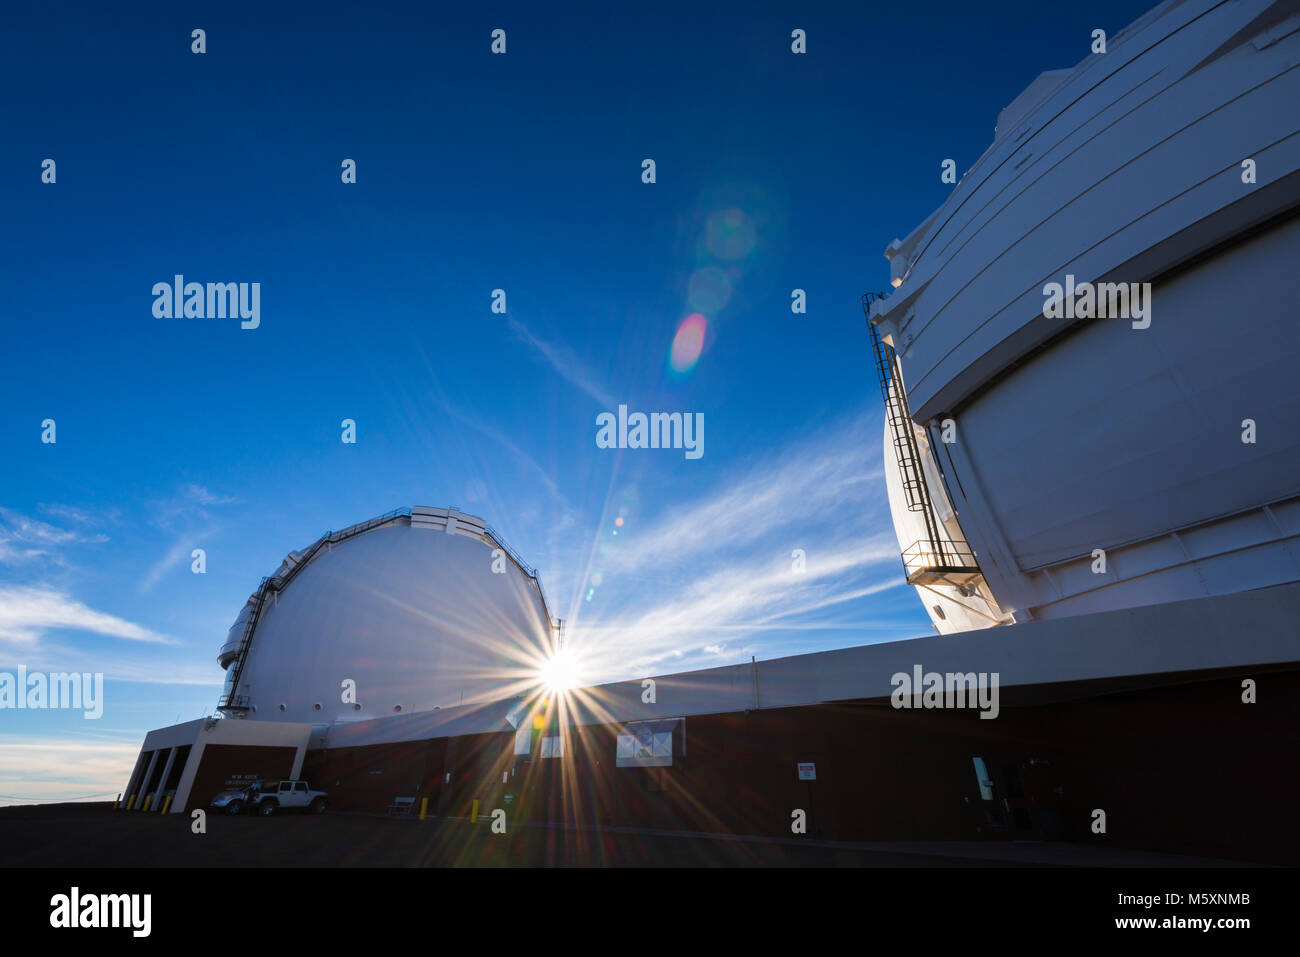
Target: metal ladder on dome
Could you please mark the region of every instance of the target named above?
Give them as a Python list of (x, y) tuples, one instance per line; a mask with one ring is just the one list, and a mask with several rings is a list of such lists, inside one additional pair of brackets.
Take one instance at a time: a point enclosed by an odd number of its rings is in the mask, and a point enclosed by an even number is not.
[(266, 599), (271, 578), (263, 578), (255, 595), (255, 604), (241, 636), (238, 657), (229, 670), (221, 698), (217, 706), (218, 711), (232, 711), (247, 712), (249, 708), (248, 696), (236, 695), (254, 629)]
[(337, 532), (328, 532), (313, 543), (297, 560), (294, 566), (282, 577), (271, 576), (263, 578), (255, 595), (255, 607), (246, 624), (240, 640), (238, 657), (227, 673), (227, 679), (217, 706), (217, 711), (246, 712), (250, 709), (248, 696), (236, 694), (252, 641), (257, 622), (260, 618), (266, 599), (270, 593), (282, 590), (315, 556), (323, 547), (341, 542), (387, 523), (398, 517), (410, 514), (410, 508), (397, 508), (378, 517)]
[(862, 298), (862, 306), (871, 337), (878, 379), (885, 407), (885, 414), (909, 511), (923, 513), (927, 537), (905, 548), (901, 556), (908, 582), (913, 585), (937, 582), (961, 586), (979, 577), (981, 573), (972, 550), (966, 542), (948, 540), (943, 532), (928, 490), (913, 421), (902, 384), (898, 357), (895, 348), (882, 337), (870, 319), (870, 305), (874, 300), (886, 298), (884, 293), (865, 293)]

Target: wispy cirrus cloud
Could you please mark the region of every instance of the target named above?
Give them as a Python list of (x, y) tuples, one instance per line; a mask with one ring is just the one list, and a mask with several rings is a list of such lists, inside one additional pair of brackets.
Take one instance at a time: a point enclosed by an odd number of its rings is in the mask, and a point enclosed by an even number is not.
[(24, 645), (32, 645), (52, 630), (74, 630), (132, 641), (165, 644), (176, 644), (173, 639), (116, 616), (93, 609), (58, 589), (38, 585), (34, 586), (0, 586), (0, 641)]
[(662, 505), (658, 514), (642, 515), (617, 538), (602, 533), (591, 550), (583, 592), (597, 595), (597, 602), (576, 601), (570, 615), (571, 645), (585, 657), (592, 681), (624, 678), (658, 665), (680, 672), (765, 648), (789, 654), (807, 632), (843, 631), (859, 642), (878, 625), (864, 613), (860, 600), (904, 584), (882, 479), (878, 418), (859, 413), (831, 423), (804, 439), (774, 449), (724, 476), (701, 494), (695, 486), (681, 502)]
[(446, 414), (506, 449), (515, 459), (527, 467), (532, 475), (539, 480), (556, 502), (563, 506), (566, 511), (572, 510), (554, 478), (548, 471), (540, 466), (536, 461), (502, 430), (491, 427), (481, 417), (469, 415), (444, 402), (440, 406)]
[(770, 535), (775, 528), (799, 525), (810, 527), (809, 538), (835, 535), (834, 528), (844, 526), (847, 512), (855, 503), (878, 507), (885, 496), (879, 457), (868, 452), (876, 447), (863, 434), (863, 423), (856, 420), (757, 463), (747, 473), (709, 495), (673, 509), (611, 557), (616, 567), (640, 568), (664, 555), (732, 550)]
[(62, 564), (61, 551), (71, 546), (87, 544), (101, 544), (108, 541), (108, 536), (100, 532), (91, 532), (84, 529), (64, 528), (24, 515), (11, 509), (0, 507), (0, 563), (15, 565), (43, 559)]
[(582, 360), (568, 347), (560, 344), (548, 342), (537, 337), (520, 322), (510, 316), (506, 322), (511, 332), (541, 355), (557, 374), (592, 398), (605, 409), (614, 409), (618, 403), (602, 386), (595, 375), (588, 370)]
[[(590, 657), (606, 678), (616, 678), (672, 658), (675, 671), (703, 665), (701, 655), (743, 654), (757, 638), (807, 630), (854, 629), (854, 621), (826, 620), (827, 610), (903, 584), (894, 566), (899, 551), (891, 537), (879, 536), (867, 543), (824, 554), (818, 561), (809, 561), (802, 572), (793, 572), (788, 553), (773, 560), (744, 560), (694, 581), (651, 608), (635, 603), (620, 610), (613, 620), (588, 625), (574, 634), (595, 653)], [(869, 566), (877, 566), (880, 573), (874, 581), (864, 582), (859, 574)]]
[(79, 525), (91, 527), (101, 527), (106, 524), (116, 522), (121, 518), (117, 508), (91, 511), (74, 506), (56, 503), (41, 503), (38, 508), (44, 513)]
[(164, 648), (152, 643), (103, 644), (93, 649), (71, 643), (64, 644), (51, 635), (33, 646), (21, 646), (22, 662), (31, 671), (57, 672), (70, 670), (102, 672), (107, 682), (163, 686), (198, 686), (219, 689), (225, 675), (214, 665), (215, 655), (194, 653), (193, 648), (177, 643)]
[(186, 483), (181, 490), (182, 496), (189, 501), (202, 506), (233, 504), (238, 504), (240, 500), (235, 497), (221, 495), (210, 491), (207, 487), (194, 483)]
[(140, 591), (145, 592), (150, 590), (169, 572), (189, 559), (198, 543), (204, 541), (213, 534), (213, 528), (196, 530), (186, 533), (172, 544), (160, 559), (151, 566), (140, 580)]
[(180, 486), (175, 494), (150, 502), (150, 524), (172, 535), (173, 540), (162, 556), (152, 564), (141, 578), (139, 588), (142, 593), (149, 591), (170, 572), (186, 561), (197, 547), (220, 531), (212, 510), (216, 506), (240, 504), (240, 499), (213, 492), (206, 486), (191, 482)]
[(215, 493), (203, 485), (191, 482), (180, 485), (175, 493), (149, 503), (149, 521), (156, 527), (168, 531), (194, 524), (195, 520), (206, 521), (211, 517), (208, 508), (221, 505), (240, 504), (240, 499)]

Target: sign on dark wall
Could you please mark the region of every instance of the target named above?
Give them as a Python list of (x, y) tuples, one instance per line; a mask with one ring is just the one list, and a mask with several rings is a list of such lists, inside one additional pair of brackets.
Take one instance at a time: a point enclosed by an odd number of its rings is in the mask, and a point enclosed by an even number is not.
[(297, 750), (292, 747), (229, 745), (208, 745), (202, 752), (201, 761), (184, 810), (203, 808), (221, 791), (245, 787), (254, 780), (275, 780), (291, 777)]

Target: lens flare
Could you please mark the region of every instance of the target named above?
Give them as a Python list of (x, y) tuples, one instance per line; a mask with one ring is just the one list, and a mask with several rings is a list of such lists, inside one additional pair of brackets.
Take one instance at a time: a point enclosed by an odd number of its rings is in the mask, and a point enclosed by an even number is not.
[(739, 207), (713, 212), (706, 221), (705, 240), (707, 247), (712, 254), (720, 259), (733, 262), (745, 259), (754, 251), (757, 243), (757, 225), (753, 216), (747, 216)]
[(686, 373), (696, 364), (703, 348), (707, 327), (707, 321), (701, 313), (694, 313), (683, 320), (676, 333), (672, 345), (670, 357), (670, 364), (673, 370), (679, 373)]
[(687, 308), (695, 312), (711, 314), (717, 316), (727, 304), (731, 295), (731, 281), (727, 273), (715, 266), (706, 266), (693, 273), (688, 283)]
[(560, 649), (553, 653), (541, 669), (539, 677), (541, 681), (550, 692), (560, 694), (571, 691), (581, 686), (581, 677), (577, 661), (574, 655), (566, 649)]

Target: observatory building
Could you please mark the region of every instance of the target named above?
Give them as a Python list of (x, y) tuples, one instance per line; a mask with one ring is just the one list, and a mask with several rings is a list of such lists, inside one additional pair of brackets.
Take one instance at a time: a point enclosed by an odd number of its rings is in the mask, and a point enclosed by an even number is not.
[[(892, 292), (864, 296), (886, 408), (885, 453), (890, 501), (907, 572), (941, 633), (1245, 591), (1300, 580), (1300, 336), (1297, 331), (1300, 171), (1300, 21), (1293, 3), (1188, 1), (1157, 6), (1074, 69), (1044, 72), (998, 116), (994, 141), (961, 179), (945, 203), (907, 238), (889, 245)], [(1060, 309), (1057, 289), (1080, 291)], [(1070, 309), (1088, 294), (1092, 309)]]
[(506, 679), (532, 679), (551, 646), (551, 621), (537, 578), (479, 519), (454, 510), (416, 507), (397, 511), (324, 536), (302, 551), (291, 552), (249, 599), (234, 623), (217, 659), (228, 675), (219, 709), (225, 713), (323, 725), (500, 699)]
[(1294, 304), (1300, 300), (1300, 16), (1288, 2), (1172, 0), (1152, 10), (1074, 68), (1043, 73), (998, 116), (994, 140), (932, 217), (888, 249), (892, 291), (865, 296), (864, 384), (874, 368), (884, 405), (884, 470), (905, 581), (918, 590), (937, 635), (555, 692), (539, 676), (561, 639), (536, 575), (482, 520), (450, 508), (407, 508), (358, 524), (289, 554), (241, 609), (217, 658), (227, 680), (215, 716), (148, 734), (122, 802), (133, 811), (204, 808), (219, 791), (252, 778), (307, 778), (335, 811), (425, 813), (436, 821), (502, 810), (513, 824), (607, 825), (774, 838), (892, 841), (1058, 840), (1291, 864), (1300, 848), (1292, 772), (1300, 737), (1300, 351)]

